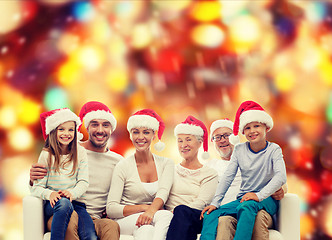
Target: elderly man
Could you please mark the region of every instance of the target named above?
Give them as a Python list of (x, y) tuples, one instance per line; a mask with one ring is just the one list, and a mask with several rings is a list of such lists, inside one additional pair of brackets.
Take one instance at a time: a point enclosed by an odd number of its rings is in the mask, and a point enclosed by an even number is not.
[[(219, 176), (219, 180), (226, 170), (230, 160), (233, 150), (233, 145), (229, 141), (229, 137), (233, 131), (233, 122), (228, 119), (224, 119), (215, 121), (211, 124), (210, 131), (211, 139), (214, 144), (214, 146), (219, 155), (221, 159), (213, 159), (205, 164), (217, 170)], [(269, 235), (268, 228), (271, 228), (273, 226), (273, 222), (272, 218), (264, 209), (258, 212), (255, 223), (252, 239), (257, 240), (269, 240)], [(216, 240), (232, 240), (235, 234), (237, 222), (236, 218), (229, 216), (223, 216), (219, 218), (219, 222), (217, 235)], [(235, 200), (240, 188), (241, 182), (241, 176), (239, 170), (236, 176), (228, 190), (221, 204), (222, 205)], [(277, 200), (283, 199), (284, 194), (284, 190), (281, 188), (271, 196)]]
[[(96, 232), (100, 240), (103, 239), (117, 240), (120, 236), (120, 232), (118, 224), (114, 221), (102, 216), (105, 214), (107, 198), (110, 187), (114, 167), (123, 157), (116, 153), (109, 150), (107, 144), (112, 133), (115, 130), (117, 121), (107, 106), (102, 103), (94, 101), (90, 101), (83, 105), (79, 115), (86, 128), (89, 135), (88, 140), (80, 143), (87, 150), (89, 174), (89, 185), (88, 189), (84, 195), (83, 194), (87, 210), (94, 222)], [(67, 229), (65, 239), (68, 240), (80, 240), (77, 232), (78, 216), (74, 211)], [(42, 178), (48, 173), (44, 165), (34, 164), (30, 170), (30, 185), (32, 185), (34, 180)], [(47, 223), (49, 230), (51, 226), (52, 217)]]

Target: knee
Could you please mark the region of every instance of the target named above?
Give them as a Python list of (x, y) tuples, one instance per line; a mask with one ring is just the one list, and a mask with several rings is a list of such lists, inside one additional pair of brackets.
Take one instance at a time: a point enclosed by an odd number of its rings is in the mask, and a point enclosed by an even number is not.
[(72, 212), (73, 211), (73, 207), (69, 199), (65, 198), (62, 198), (58, 200), (55, 205), (54, 208), (55, 211), (68, 211)]
[(221, 226), (227, 229), (229, 228), (233, 228), (235, 226), (236, 228), (237, 223), (237, 219), (231, 216), (223, 216), (219, 217), (218, 227), (219, 226)]
[(167, 210), (160, 210), (156, 212), (155, 215), (155, 219), (161, 219), (159, 218), (170, 220), (173, 218), (173, 213)]
[(173, 212), (175, 213), (173, 214), (184, 214), (186, 211), (187, 213), (187, 211), (189, 207), (185, 205), (179, 205), (177, 206), (176, 206)]
[(257, 212), (258, 210), (256, 202), (257, 201), (251, 200), (247, 201), (245, 201), (238, 205), (236, 209), (237, 210), (237, 214), (238, 213), (245, 211), (248, 211), (253, 212), (251, 211)]
[(267, 211), (262, 210), (257, 213), (257, 214), (255, 222), (255, 226), (256, 226), (260, 229), (266, 229), (270, 227), (272, 227), (272, 223), (273, 223), (271, 215), (266, 212)]

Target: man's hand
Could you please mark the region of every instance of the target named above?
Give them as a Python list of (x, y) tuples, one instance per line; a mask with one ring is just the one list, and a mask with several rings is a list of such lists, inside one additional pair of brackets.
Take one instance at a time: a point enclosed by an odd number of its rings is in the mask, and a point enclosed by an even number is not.
[(271, 195), (273, 199), (277, 200), (281, 200), (284, 196), (285, 193), (284, 192), (283, 188), (280, 188), (280, 189), (276, 191), (276, 192)]
[(205, 211), (208, 215), (209, 214), (216, 209), (217, 209), (214, 205), (210, 205), (206, 207), (202, 210), (200, 217), (200, 221), (201, 220), (205, 217), (204, 216)]
[(54, 191), (55, 192), (52, 192), (50, 196), (50, 201), (49, 199), (51, 207), (53, 208), (56, 203), (60, 198), (61, 200), (61, 197), (59, 193)]
[(47, 170), (45, 165), (37, 163), (35, 164), (33, 164), (30, 170), (30, 183), (31, 187), (33, 185), (33, 181), (35, 180), (44, 178), (47, 174)]
[(259, 202), (259, 200), (256, 194), (252, 192), (248, 192), (250, 193), (246, 193), (242, 198), (240, 202), (241, 203), (244, 201), (252, 200), (256, 200), (254, 201)]

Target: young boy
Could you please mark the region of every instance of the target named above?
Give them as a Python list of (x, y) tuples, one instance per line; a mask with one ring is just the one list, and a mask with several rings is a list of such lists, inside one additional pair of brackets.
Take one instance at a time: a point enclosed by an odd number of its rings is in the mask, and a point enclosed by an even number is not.
[[(237, 144), (234, 149), (229, 165), (224, 175), (219, 184), (211, 204), (204, 209), (201, 214), (201, 218), (204, 218), (201, 236), (200, 240), (215, 240), (217, 229), (219, 216), (231, 215), (237, 218), (238, 222), (234, 240), (242, 240), (251, 239), (256, 216), (258, 211), (262, 209), (266, 210), (271, 216), (278, 212), (279, 201), (273, 199), (271, 195), (286, 183), (286, 171), (281, 148), (277, 144), (266, 141), (266, 133), (272, 129), (273, 125), (273, 121), (270, 115), (266, 113), (260, 105), (252, 101), (246, 101), (241, 104), (237, 112), (233, 130), (233, 134), (237, 136), (239, 131), (244, 134), (248, 142)], [(240, 168), (242, 179), (240, 191), (236, 200), (222, 206), (220, 204), (224, 197), (237, 172), (238, 168)]]

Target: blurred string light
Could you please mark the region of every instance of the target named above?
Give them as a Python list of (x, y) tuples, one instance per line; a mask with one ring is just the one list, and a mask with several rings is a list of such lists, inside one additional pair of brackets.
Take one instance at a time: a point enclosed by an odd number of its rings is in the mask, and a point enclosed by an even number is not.
[(316, 227), (316, 224), (314, 219), (311, 215), (307, 214), (305, 214), (301, 216), (300, 234), (302, 236), (300, 237), (307, 238), (311, 239), (310, 238), (314, 231)]
[(294, 73), (291, 70), (287, 69), (280, 69), (276, 74), (274, 82), (277, 89), (282, 92), (288, 92), (294, 88), (296, 82)]
[(133, 29), (131, 39), (131, 46), (137, 49), (142, 49), (148, 46), (152, 41), (152, 37), (151, 33), (150, 28), (147, 24), (143, 23), (139, 24), (136, 24)]
[(128, 73), (126, 70), (127, 69), (119, 68), (115, 68), (109, 70), (106, 77), (106, 82), (108, 85), (111, 91), (118, 92), (123, 92), (127, 87), (129, 82), (129, 78)]
[(229, 36), (232, 43), (232, 49), (236, 51), (238, 53), (246, 53), (254, 47), (257, 43), (261, 36), (261, 30), (257, 19), (250, 15), (243, 15), (238, 17), (231, 22), (228, 27), (229, 27)]
[(72, 12), (74, 17), (78, 20), (82, 22), (87, 22), (91, 20), (95, 15), (95, 11), (92, 5), (89, 1), (76, 1), (73, 3)]
[(191, 6), (192, 2), (192, 0), (185, 0), (177, 1), (174, 5), (174, 1), (164, 0), (152, 0), (153, 8), (158, 17), (159, 21), (171, 21), (177, 18), (181, 18), (182, 16), (183, 11), (184, 11)]
[(63, 89), (59, 88), (52, 88), (45, 93), (44, 100), (44, 106), (45, 106), (47, 110), (51, 110), (60, 108), (69, 107), (69, 103), (67, 94)]
[(17, 115), (16, 115), (14, 107), (9, 105), (6, 105), (0, 108), (0, 127), (5, 129), (9, 129), (15, 126), (16, 126), (17, 122)]
[(14, 30), (23, 24), (24, 20), (22, 15), (23, 9), (23, 1), (0, 1), (0, 35), (8, 33)]
[(191, 37), (196, 44), (205, 47), (211, 48), (215, 48), (221, 46), (224, 40), (225, 36), (223, 30), (219, 27), (215, 25), (211, 24), (201, 24), (194, 27), (191, 32)]
[(219, 2), (215, 1), (195, 1), (192, 8), (191, 9), (190, 14), (192, 18), (198, 21), (203, 22), (208, 22), (220, 19), (221, 11), (221, 5)]
[(242, 14), (246, 14), (247, 13), (246, 6), (248, 3), (248, 1), (240, 1), (242, 0), (234, 1), (229, 1), (219, 0), (219, 1), (221, 5), (221, 12), (222, 20), (225, 24), (229, 25), (234, 19)]
[(41, 112), (41, 105), (38, 103), (29, 99), (24, 99), (20, 106), (19, 105), (18, 114), (18, 118), (22, 123), (27, 124), (33, 124), (39, 121), (39, 117)]
[(76, 56), (75, 57), (77, 62), (81, 64), (82, 67), (88, 71), (95, 71), (99, 69), (104, 61), (105, 61), (105, 53), (99, 48), (95, 45), (85, 45), (87, 46), (82, 46), (78, 51)]
[(323, 206), (322, 216), (321, 220), (322, 226), (323, 231), (330, 237), (332, 238), (332, 199), (330, 196), (325, 202)]
[(57, 47), (59, 51), (67, 55), (69, 55), (77, 49), (79, 45), (80, 37), (77, 35), (69, 32), (65, 32), (59, 37), (59, 41), (57, 43)]
[(307, 19), (311, 22), (316, 24), (319, 23), (324, 20), (327, 15), (328, 12), (327, 3), (323, 1), (309, 1), (306, 6), (305, 9)]
[(327, 120), (331, 125), (332, 123), (332, 91), (329, 96), (328, 103), (327, 102), (326, 114)]
[(81, 66), (76, 62), (70, 59), (71, 60), (69, 60), (60, 66), (60, 67), (57, 74), (57, 78), (59, 82), (62, 86), (69, 87), (70, 87), (78, 83), (81, 75)]
[(39, 0), (41, 3), (52, 6), (58, 6), (66, 4), (73, 1), (75, 0), (55, 0), (57, 1), (51, 0)]
[(9, 143), (12, 148), (18, 151), (25, 151), (31, 149), (31, 148), (34, 144), (34, 138), (31, 132), (28, 128), (18, 126), (13, 129), (12, 128), (9, 132), (8, 138), (9, 136)]

